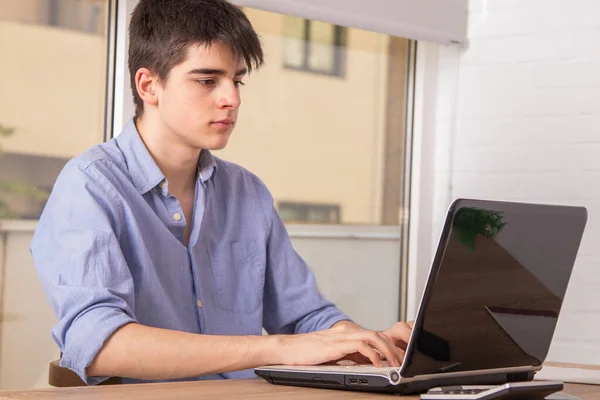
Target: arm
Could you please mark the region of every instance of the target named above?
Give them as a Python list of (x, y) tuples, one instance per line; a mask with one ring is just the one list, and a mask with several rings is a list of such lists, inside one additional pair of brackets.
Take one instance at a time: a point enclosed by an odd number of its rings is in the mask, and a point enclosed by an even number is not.
[(279, 342), (277, 338), (272, 336), (225, 336), (205, 335), (155, 328), (132, 323), (120, 328), (110, 337), (87, 370), (89, 376), (118, 376), (149, 380), (175, 379), (247, 369), (262, 365), (279, 363), (278, 352)]
[(148, 327), (133, 323), (120, 327), (109, 339), (87, 370), (89, 376), (120, 376), (141, 379), (176, 379), (245, 369), (272, 364), (305, 365), (314, 365), (342, 358), (348, 354), (359, 354), (377, 366), (381, 366), (379, 354), (384, 354), (388, 360), (393, 360), (390, 365), (399, 365), (387, 344), (380, 334), (362, 329), (351, 323), (340, 323), (334, 328), (308, 334), (261, 336), (224, 336), (202, 335)]
[(115, 196), (97, 171), (83, 168), (73, 162), (69, 162), (59, 176), (37, 226), (31, 244), (31, 252), (37, 272), (47, 297), (57, 318), (57, 322), (52, 331), (52, 335), (62, 354), (61, 365), (74, 371), (89, 384), (99, 383), (107, 377), (89, 379), (84, 370), (91, 362), (106, 340), (118, 328), (129, 323), (136, 322), (133, 280), (125, 261), (115, 232), (122, 220), (121, 207), (115, 200)]

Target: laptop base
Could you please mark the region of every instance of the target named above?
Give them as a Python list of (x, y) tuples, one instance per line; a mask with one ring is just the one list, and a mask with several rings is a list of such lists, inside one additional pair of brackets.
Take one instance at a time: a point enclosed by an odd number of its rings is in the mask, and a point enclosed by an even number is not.
[(497, 373), (452, 377), (445, 377), (441, 373), (439, 378), (406, 382), (395, 385), (390, 384), (388, 379), (378, 376), (354, 374), (330, 373), (286, 371), (261, 370), (256, 368), (255, 373), (262, 378), (273, 384), (332, 389), (403, 394), (423, 393), (434, 387), (457, 385), (498, 385), (512, 382), (533, 381), (534, 371), (513, 373)]

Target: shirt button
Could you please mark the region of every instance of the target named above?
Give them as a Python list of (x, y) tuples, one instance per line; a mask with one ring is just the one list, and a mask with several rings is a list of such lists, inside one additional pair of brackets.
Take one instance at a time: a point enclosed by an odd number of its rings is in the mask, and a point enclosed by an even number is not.
[(202, 308), (202, 304), (201, 300), (197, 300), (197, 306), (198, 308)]
[(176, 213), (173, 215), (173, 219), (176, 221), (180, 221), (182, 217), (181, 218), (181, 214), (177, 213)]
[(166, 185), (166, 182), (165, 181), (161, 181), (159, 185), (161, 189), (164, 189)]

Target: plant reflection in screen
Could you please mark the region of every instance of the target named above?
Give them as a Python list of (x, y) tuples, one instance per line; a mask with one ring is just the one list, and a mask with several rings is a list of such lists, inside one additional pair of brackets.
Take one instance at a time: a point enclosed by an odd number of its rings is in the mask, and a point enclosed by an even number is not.
[(457, 212), (453, 222), (453, 238), (465, 246), (471, 252), (476, 249), (477, 237), (481, 236), (487, 239), (495, 239), (506, 224), (503, 220), (503, 212), (497, 211), (493, 211), (479, 208), (461, 207)]

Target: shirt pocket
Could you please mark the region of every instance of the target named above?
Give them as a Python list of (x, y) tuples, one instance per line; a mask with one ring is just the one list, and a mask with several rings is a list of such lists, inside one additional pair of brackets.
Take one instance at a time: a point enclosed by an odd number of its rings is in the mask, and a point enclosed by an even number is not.
[(211, 255), (211, 264), (216, 287), (219, 307), (224, 310), (239, 313), (253, 313), (261, 304), (263, 296), (265, 269), (265, 251), (258, 246), (255, 240), (244, 240), (227, 243), (214, 249)]

